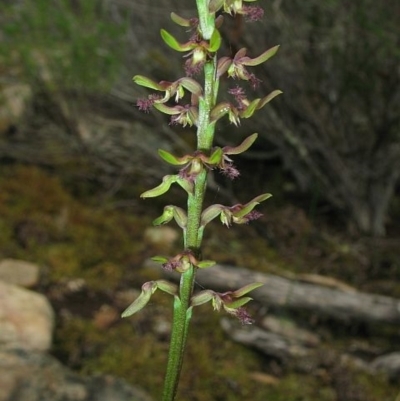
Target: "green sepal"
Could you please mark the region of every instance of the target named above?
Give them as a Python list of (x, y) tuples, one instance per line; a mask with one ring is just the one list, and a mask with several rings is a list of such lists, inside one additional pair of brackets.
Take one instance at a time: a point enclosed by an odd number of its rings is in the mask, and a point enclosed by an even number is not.
[(224, 208), (221, 212), (220, 216), (220, 220), (222, 224), (228, 227), (230, 227), (232, 223), (232, 212), (227, 209)]
[(167, 192), (172, 184), (172, 183), (177, 182), (179, 176), (175, 175), (167, 175), (162, 178), (162, 183), (156, 187), (147, 191), (146, 191), (140, 195), (141, 198), (145, 198), (156, 197), (161, 195)]
[(145, 307), (149, 301), (153, 293), (156, 291), (157, 287), (157, 283), (155, 281), (151, 281), (146, 283), (142, 285), (142, 291), (138, 298), (132, 303), (128, 307), (121, 315), (122, 318), (128, 317), (139, 311)]
[(177, 296), (175, 296), (174, 301), (174, 310), (177, 311), (182, 307), (182, 303), (180, 298)]
[(209, 4), (209, 9), (210, 13), (215, 13), (221, 9), (224, 3), (224, 0), (211, 0)]
[(187, 213), (182, 208), (175, 206), (173, 208), (174, 218), (179, 227), (183, 229), (186, 229), (187, 225)]
[(222, 102), (218, 104), (211, 110), (210, 116), (211, 118), (211, 122), (216, 122), (226, 114), (229, 113), (232, 107), (230, 103), (226, 102)]
[(162, 38), (167, 45), (173, 49), (179, 52), (183, 52), (188, 51), (193, 49), (193, 44), (189, 43), (185, 44), (180, 44), (175, 38), (175, 37), (165, 30), (161, 29), (160, 33)]
[(186, 322), (189, 322), (192, 316), (193, 311), (193, 307), (191, 306), (187, 309), (186, 314)]
[(178, 287), (177, 285), (165, 280), (157, 280), (157, 288), (164, 292), (168, 293), (168, 294), (176, 296), (178, 293)]
[(185, 179), (183, 179), (178, 177), (176, 181), (189, 195), (193, 195), (194, 193), (194, 184)]
[(217, 263), (215, 261), (209, 260), (204, 260), (199, 262), (198, 261), (197, 267), (200, 268), (208, 268), (213, 266)]
[(240, 211), (233, 213), (234, 217), (240, 218), (245, 216), (249, 213), (261, 202), (271, 197), (273, 195), (268, 193), (259, 196), (255, 198), (251, 201), (246, 204)]
[(248, 150), (252, 145), (255, 141), (257, 139), (258, 135), (256, 132), (248, 137), (239, 145), (235, 147), (229, 147), (227, 146), (223, 149), (225, 154), (230, 155), (235, 155), (240, 154)]
[(159, 256), (153, 256), (155, 257), (151, 257), (151, 261), (152, 260), (158, 263), (167, 263), (169, 259), (167, 257)]
[(251, 201), (260, 203), (272, 197), (273, 195), (269, 193), (264, 193), (266, 194), (262, 194), (255, 197), (255, 198)]
[(221, 36), (218, 30), (216, 29), (214, 29), (213, 33), (210, 39), (209, 48), (208, 46), (208, 51), (212, 52), (216, 52), (220, 48), (222, 39), (221, 40)]
[(218, 60), (217, 69), (217, 76), (218, 78), (222, 76), (229, 68), (232, 64), (232, 59), (229, 57), (222, 57)]
[(240, 117), (245, 118), (250, 118), (259, 107), (258, 107), (261, 100), (262, 99), (255, 99), (242, 111), (239, 113)]
[(188, 163), (189, 159), (190, 161), (190, 156), (185, 156), (180, 158), (173, 155), (167, 151), (160, 149), (159, 148), (158, 153), (163, 160), (172, 165), (182, 165)]
[(257, 109), (259, 109), (263, 107), (264, 105), (268, 103), (273, 99), (284, 92), (280, 91), (282, 90), (275, 90), (270, 93), (270, 94), (265, 97), (261, 99), (257, 107)]
[(164, 207), (164, 209), (163, 214), (157, 218), (153, 221), (153, 225), (157, 226), (169, 223), (172, 219), (173, 217), (179, 226), (180, 228), (185, 229), (187, 224), (187, 215), (185, 211), (181, 208), (173, 205), (168, 205)]
[(259, 56), (255, 58), (250, 59), (247, 61), (242, 62), (243, 65), (250, 66), (256, 66), (265, 62), (276, 54), (280, 46), (278, 45), (271, 48), (264, 52)]
[(190, 27), (190, 21), (187, 19), (180, 16), (173, 12), (170, 15), (171, 20), (177, 24), (178, 25), (184, 27)]
[(224, 206), (219, 204), (215, 204), (210, 206), (203, 211), (201, 217), (201, 227), (204, 227), (210, 222), (218, 216), (219, 216), (224, 208)]
[(210, 165), (218, 165), (221, 161), (223, 157), (223, 151), (221, 148), (217, 147), (210, 156), (207, 161)]
[(155, 226), (157, 226), (169, 223), (173, 218), (174, 217), (174, 213), (173, 210), (174, 206), (169, 205), (164, 207), (163, 214), (154, 220), (152, 224)]
[(156, 90), (160, 90), (158, 91), (164, 90), (162, 86), (158, 83), (149, 78), (146, 77), (141, 75), (137, 75), (133, 77), (133, 81), (137, 84), (141, 86)]
[(250, 297), (242, 297), (242, 298), (235, 300), (229, 303), (228, 302), (224, 303), (225, 306), (231, 309), (236, 309), (241, 307), (253, 299)]
[(177, 106), (167, 106), (166, 104), (162, 103), (155, 102), (153, 105), (154, 108), (163, 113), (169, 115), (174, 115), (182, 113), (182, 110), (178, 109)]
[(232, 296), (236, 298), (241, 297), (246, 294), (254, 290), (255, 289), (260, 287), (264, 285), (265, 284), (260, 282), (256, 282), (247, 285), (237, 290), (232, 293)]
[(194, 306), (198, 306), (206, 303), (212, 300), (215, 296), (214, 292), (210, 290), (205, 290), (196, 294), (191, 298), (190, 305), (194, 307)]
[(179, 80), (180, 85), (186, 89), (193, 94), (197, 96), (201, 96), (202, 94), (202, 87), (198, 82), (193, 79), (188, 77), (184, 77)]

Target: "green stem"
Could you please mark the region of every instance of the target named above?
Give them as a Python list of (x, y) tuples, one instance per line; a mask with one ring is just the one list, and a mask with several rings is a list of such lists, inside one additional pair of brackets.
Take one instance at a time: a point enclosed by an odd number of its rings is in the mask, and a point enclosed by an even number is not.
[[(196, 271), (196, 267), (192, 266), (189, 270), (182, 274), (180, 284), (180, 297), (175, 299), (174, 308), (173, 325), (162, 401), (173, 401), (176, 394), (181, 370), (192, 309), (190, 305)], [(216, 77), (216, 56), (204, 65), (205, 78), (204, 83), (204, 95), (199, 101), (199, 115), (197, 133), (197, 149), (209, 154), (213, 143), (215, 124), (210, 122), (210, 113), (216, 102), (218, 87), (218, 81)], [(201, 220), (201, 216), (206, 188), (208, 171), (204, 169), (196, 178), (194, 185), (194, 193), (188, 196), (187, 225), (184, 241), (185, 249), (192, 251), (197, 259), (201, 259), (201, 248), (202, 236), (199, 229)], [(200, 28), (205, 39), (209, 39), (214, 29), (214, 15), (209, 16), (207, 5), (209, 0), (196, 0), (200, 19)]]

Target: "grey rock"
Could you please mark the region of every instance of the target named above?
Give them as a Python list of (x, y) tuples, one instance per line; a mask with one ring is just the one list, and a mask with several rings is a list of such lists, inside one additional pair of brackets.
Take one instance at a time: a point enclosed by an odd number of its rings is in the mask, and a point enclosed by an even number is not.
[(50, 348), (52, 341), (52, 335), (54, 323), (54, 312), (48, 300), (42, 295), (20, 287), (0, 281), (0, 346), (3, 348), (19, 348), (45, 351)]
[(38, 284), (39, 278), (39, 274), (40, 270), (38, 265), (28, 262), (20, 260), (10, 259), (5, 259), (0, 262), (0, 280), (4, 281), (8, 283), (18, 285), (24, 287), (32, 287)]
[(378, 371), (386, 373), (391, 379), (396, 380), (400, 380), (400, 352), (393, 352), (377, 357), (371, 364), (372, 368)]
[(10, 350), (0, 350), (0, 401), (151, 401), (150, 397), (143, 391), (127, 383), (123, 380), (109, 376), (101, 375), (85, 378), (65, 367), (53, 357), (44, 353), (34, 351)]
[(5, 132), (13, 125), (17, 124), (22, 118), (26, 111), (28, 105), (32, 99), (33, 92), (29, 85), (23, 84), (12, 84), (8, 85), (2, 85), (0, 88), (0, 133)]

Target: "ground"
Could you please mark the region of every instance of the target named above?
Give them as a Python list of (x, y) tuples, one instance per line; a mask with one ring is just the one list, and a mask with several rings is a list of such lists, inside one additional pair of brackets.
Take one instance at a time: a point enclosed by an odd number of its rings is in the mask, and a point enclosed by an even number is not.
[[(158, 273), (142, 266), (146, 259), (162, 251), (144, 240), (144, 232), (169, 200), (141, 201), (134, 189), (118, 195), (129, 199), (128, 207), (120, 207), (120, 199), (114, 198), (100, 201), (102, 189), (91, 183), (90, 191), (72, 175), (33, 166), (11, 164), (3, 167), (0, 179), (0, 256), (24, 259), (38, 263), (42, 266), (41, 282), (37, 289), (47, 295), (56, 311), (57, 318), (53, 354), (70, 367), (84, 374), (103, 372), (114, 374), (141, 386), (159, 400), (168, 348), (171, 317), (171, 300), (166, 294), (156, 294), (145, 310), (128, 319), (119, 319), (120, 313), (137, 295), (142, 283), (158, 277)], [(349, 325), (338, 328), (336, 323), (303, 316), (305, 325), (323, 335), (326, 343), (319, 368), (314, 371), (299, 371), (233, 342), (223, 333), (219, 323), (220, 316), (207, 305), (196, 310), (191, 329), (178, 400), (193, 401), (232, 401), (241, 400), (266, 401), (393, 401), (400, 389), (383, 377), (371, 376), (341, 365), (332, 355), (348, 340), (378, 345), (382, 349), (391, 349), (397, 334), (390, 328), (369, 328)], [(261, 206), (265, 217), (251, 225), (228, 228), (212, 223), (205, 238), (204, 257), (231, 264), (286, 276), (298, 273), (312, 273), (332, 276), (362, 290), (400, 297), (400, 254), (395, 238), (375, 240), (351, 235), (328, 217), (310, 213), (302, 200), (295, 202), (277, 193), (276, 201), (271, 200)], [(223, 202), (215, 192), (210, 194), (210, 202)], [(256, 318), (260, 308), (254, 305), (250, 308)], [(180, 250), (178, 240), (169, 251)]]

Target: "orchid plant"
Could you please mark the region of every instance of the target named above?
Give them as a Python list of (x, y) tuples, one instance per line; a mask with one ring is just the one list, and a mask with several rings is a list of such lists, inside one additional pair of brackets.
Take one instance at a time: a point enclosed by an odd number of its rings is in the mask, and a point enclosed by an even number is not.
[[(158, 289), (174, 297), (174, 310), (172, 332), (162, 401), (175, 400), (189, 325), (194, 307), (211, 301), (214, 310), (223, 310), (236, 317), (245, 325), (254, 322), (244, 307), (251, 299), (247, 294), (263, 284), (259, 283), (249, 284), (237, 290), (221, 293), (206, 289), (194, 294), (194, 282), (197, 269), (211, 268), (216, 262), (201, 259), (201, 247), (204, 230), (207, 224), (218, 217), (224, 225), (244, 224), (263, 216), (254, 208), (272, 195), (266, 193), (258, 196), (246, 203), (229, 206), (218, 204), (203, 208), (208, 175), (210, 171), (218, 171), (233, 180), (240, 174), (230, 157), (243, 153), (257, 140), (257, 134), (250, 135), (237, 146), (213, 146), (216, 122), (225, 116), (237, 127), (242, 119), (248, 118), (282, 92), (277, 89), (265, 97), (249, 100), (244, 89), (237, 84), (228, 91), (235, 101), (219, 100), (219, 85), (221, 77), (225, 76), (235, 81), (248, 81), (252, 88), (256, 88), (261, 81), (248, 69), (269, 60), (277, 51), (279, 46), (275, 46), (254, 58), (247, 56), (247, 49), (241, 49), (232, 57), (217, 57), (221, 44), (220, 28), (225, 14), (232, 16), (239, 14), (249, 21), (257, 21), (263, 17), (263, 10), (258, 6), (246, 4), (257, 0), (196, 0), (198, 16), (188, 19), (172, 13), (171, 18), (176, 24), (184, 28), (190, 35), (187, 42), (181, 43), (166, 30), (161, 30), (161, 38), (173, 50), (184, 53), (186, 60), (184, 64), (185, 76), (173, 82), (164, 81), (158, 82), (138, 74), (133, 79), (135, 83), (155, 91), (146, 98), (137, 100), (137, 107), (146, 113), (152, 108), (170, 116), (170, 123), (196, 127), (197, 147), (191, 154), (177, 156), (165, 150), (159, 150), (159, 156), (166, 162), (178, 168), (177, 174), (164, 176), (160, 185), (143, 193), (142, 198), (157, 197), (167, 192), (173, 184), (178, 184), (187, 194), (187, 209), (172, 205), (165, 206), (162, 215), (153, 221), (153, 225), (162, 225), (174, 220), (183, 231), (183, 252), (170, 258), (157, 256), (152, 259), (162, 264), (163, 269), (180, 273), (179, 286), (164, 280), (151, 281), (144, 284), (140, 295), (121, 315), (127, 317), (141, 310), (149, 301), (153, 293)], [(197, 81), (201, 76), (202, 84)]]

